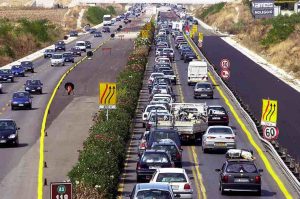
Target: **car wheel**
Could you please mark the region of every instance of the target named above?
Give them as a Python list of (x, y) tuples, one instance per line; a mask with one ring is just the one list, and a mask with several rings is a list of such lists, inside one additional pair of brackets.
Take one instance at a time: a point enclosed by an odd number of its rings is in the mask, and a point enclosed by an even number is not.
[(143, 124), (143, 128), (147, 127), (146, 126), (144, 122)]
[(225, 195), (225, 191), (222, 185), (221, 185), (220, 189), (221, 193), (221, 195)]
[(11, 82), (14, 82), (14, 78), (13, 79), (12, 77)]
[(203, 153), (207, 153), (208, 151), (208, 149), (207, 149), (202, 146), (202, 149)]
[(175, 86), (177, 83), (175, 78), (174, 83)]
[(188, 60), (184, 59), (184, 63), (187, 63), (187, 61)]
[(34, 69), (31, 69), (31, 73), (34, 73)]
[(136, 178), (137, 182), (141, 182), (142, 180), (140, 176), (137, 176), (137, 180)]
[(42, 90), (40, 90), (40, 94), (43, 94)]
[(30, 104), (28, 108), (30, 111), (32, 108), (32, 104)]
[(261, 196), (261, 189), (256, 192), (256, 196)]
[(192, 85), (190, 84), (192, 83), (188, 82), (188, 86)]
[(12, 111), (16, 109), (15, 108), (14, 106), (11, 106), (11, 109)]
[(14, 144), (15, 147), (18, 147), (19, 145), (19, 139), (17, 138)]

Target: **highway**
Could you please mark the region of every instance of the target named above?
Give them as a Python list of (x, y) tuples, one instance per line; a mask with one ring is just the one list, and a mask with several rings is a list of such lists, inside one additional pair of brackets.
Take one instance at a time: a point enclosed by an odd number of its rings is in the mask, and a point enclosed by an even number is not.
[[(246, 120), (236, 102), (229, 98), (218, 78), (211, 71), (210, 81), (214, 80), (213, 83), (216, 87), (215, 92), (214, 99), (210, 100), (193, 99), (193, 87), (187, 85), (187, 68), (188, 64), (179, 59), (179, 55), (176, 50), (176, 58), (173, 67), (178, 75), (178, 84), (172, 89), (176, 91), (177, 100), (180, 102), (188, 102), (190, 103), (205, 102), (209, 105), (221, 105), (229, 111), (230, 125), (236, 134), (237, 138), (237, 147), (240, 148), (252, 149), (256, 158), (255, 162), (258, 167), (264, 170), (262, 174), (262, 191), (261, 196), (258, 196), (240, 193), (229, 194), (224, 196), (218, 191), (218, 175), (215, 171), (216, 168), (220, 168), (226, 159), (224, 153), (211, 153), (203, 154), (200, 143), (187, 145), (183, 147), (183, 166), (187, 171), (193, 183), (193, 189), (194, 191), (193, 198), (211, 198), (215, 199), (222, 198), (243, 198), (247, 195), (247, 198), (299, 198), (299, 196), (293, 188), (288, 179), (283, 175), (281, 170), (278, 165), (270, 156), (266, 151), (256, 136), (253, 128), (250, 123)], [(135, 172), (137, 156), (137, 149), (141, 135), (145, 130), (142, 126), (141, 119), (142, 109), (147, 103), (148, 96), (147, 92), (146, 81), (151, 72), (154, 61), (154, 52), (152, 51), (150, 56), (143, 86), (137, 111), (137, 116), (135, 120), (135, 126), (128, 151), (124, 172), (119, 189), (119, 193), (122, 198), (130, 193), (133, 187), (136, 183), (136, 174)], [(253, 140), (261, 150), (264, 156), (267, 160), (267, 165), (265, 165), (266, 160), (263, 161), (261, 157), (250, 142), (249, 135)], [(176, 18), (175, 14), (161, 13), (162, 18), (168, 18), (172, 19)], [(233, 112), (228, 108), (228, 103), (231, 104), (238, 117), (238, 122), (233, 115)], [(250, 135), (246, 134), (243, 128), (248, 130)], [(281, 181), (284, 184), (278, 185)], [(226, 96), (227, 101), (223, 100)], [(244, 125), (242, 129), (241, 123)]]
[[(12, 147), (0, 147), (0, 154), (1, 160), (0, 165), (0, 186), (1, 198), (9, 198), (7, 199), (17, 198), (22, 194), (23, 198), (36, 198), (37, 179), (39, 155), (39, 142), (42, 119), (46, 105), (48, 102), (53, 90), (61, 76), (73, 65), (71, 64), (67, 64), (63, 67), (51, 67), (49, 59), (40, 58), (34, 61), (35, 73), (27, 73), (25, 77), (16, 78), (15, 83), (3, 83), (3, 94), (0, 95), (0, 119), (10, 118), (16, 121), (17, 125), (21, 128), (19, 134), (20, 145), (16, 148)], [(42, 95), (33, 95), (33, 110), (24, 110), (10, 111), (10, 102), (13, 92), (21, 90), (24, 90), (24, 84), (27, 79), (40, 79), (44, 85)], [(110, 34), (104, 32), (102, 38), (94, 38), (93, 35), (87, 34), (79, 37), (78, 40), (89, 40), (92, 44), (92, 48), (96, 47), (106, 40), (110, 39)], [(117, 22), (111, 29), (114, 31), (120, 25), (124, 26), (124, 22)], [(68, 50), (75, 45), (75, 41), (65, 46)], [(82, 57), (76, 58), (76, 62), (83, 58), (85, 55), (84, 53)]]

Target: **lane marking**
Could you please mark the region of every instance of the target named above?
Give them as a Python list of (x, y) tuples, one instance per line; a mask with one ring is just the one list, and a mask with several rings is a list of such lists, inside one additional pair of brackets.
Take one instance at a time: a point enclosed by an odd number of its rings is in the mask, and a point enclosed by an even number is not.
[[(44, 113), (41, 127), (40, 136), (39, 158), (38, 177), (38, 181), (37, 198), (39, 199), (43, 199), (43, 176), (44, 156), (44, 143), (45, 131), (48, 113), (53, 100), (58, 90), (58, 89), (63, 81), (69, 73), (83, 61), (88, 58), (85, 56), (81, 59), (71, 67), (63, 74), (55, 87), (47, 104)], [(109, 37), (108, 39), (104, 41), (99, 45), (94, 49), (98, 49), (103, 45), (111, 39)]]
[[(231, 111), (234, 117), (247, 137), (250, 143), (256, 150), (263, 162), (266, 168), (271, 176), (278, 186), (285, 197), (285, 198), (292, 199), (291, 195), (285, 186), (272, 167), (268, 159), (265, 155), (263, 151), (254, 140), (252, 135), (243, 122), (239, 117), (237, 113), (228, 99), (223, 92), (219, 86), (217, 87), (216, 87), (220, 95), (223, 99), (228, 107)], [(215, 79), (211, 73), (209, 71), (208, 75), (213, 83), (214, 84), (216, 85), (217, 83)], [(192, 48), (195, 53), (200, 56), (198, 52), (195, 48), (191, 43), (189, 39), (187, 39), (188, 42)]]
[[(199, 185), (198, 179), (196, 173), (195, 168), (194, 166), (190, 167), (192, 168), (192, 172), (194, 180), (197, 193), (198, 199), (202, 199), (202, 195), (200, 186)], [(189, 151), (188, 149), (188, 156), (190, 160), (193, 160), (192, 154), (190, 149), (192, 148), (190, 147), (188, 147)]]

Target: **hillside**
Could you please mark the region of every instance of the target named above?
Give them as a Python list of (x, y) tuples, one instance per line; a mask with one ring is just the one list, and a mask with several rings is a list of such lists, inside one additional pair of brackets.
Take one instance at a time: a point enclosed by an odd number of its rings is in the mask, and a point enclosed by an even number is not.
[(226, 32), (235, 35), (234, 39), (240, 43), (263, 57), (271, 63), (283, 69), (297, 78), (300, 78), (300, 65), (298, 64), (300, 61), (300, 15), (284, 16), (274, 18), (270, 20), (258, 19), (254, 20), (251, 15), (248, 1), (229, 3), (223, 5), (217, 4), (212, 6), (199, 8), (194, 11), (195, 15), (209, 25), (218, 29), (222, 32)]

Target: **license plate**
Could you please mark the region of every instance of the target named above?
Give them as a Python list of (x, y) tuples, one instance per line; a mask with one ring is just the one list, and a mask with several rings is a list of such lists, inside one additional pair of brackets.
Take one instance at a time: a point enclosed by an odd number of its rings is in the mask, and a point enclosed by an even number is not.
[(171, 186), (173, 190), (178, 190), (179, 188), (179, 186), (177, 185), (173, 185)]
[(215, 143), (216, 146), (221, 146), (221, 147), (225, 146), (225, 143)]
[(6, 143), (6, 140), (0, 140), (0, 143)]
[(201, 94), (201, 96), (207, 96), (207, 94)]
[(236, 178), (235, 177), (234, 182), (249, 182), (249, 179), (245, 178)]
[(211, 119), (220, 119), (220, 117), (214, 117)]
[(35, 92), (35, 90), (30, 90), (33, 92)]
[(160, 167), (155, 167), (153, 166), (151, 167), (150, 165), (149, 169), (158, 169)]
[(24, 106), (24, 104), (20, 104), (17, 106)]

